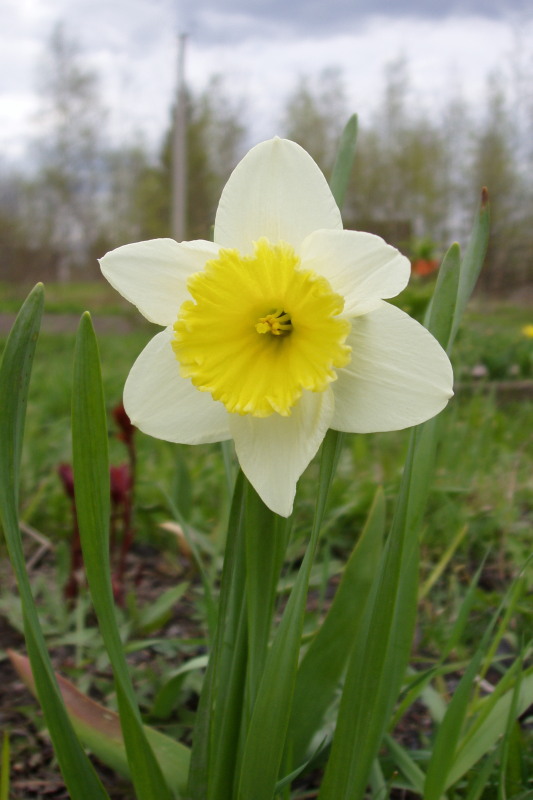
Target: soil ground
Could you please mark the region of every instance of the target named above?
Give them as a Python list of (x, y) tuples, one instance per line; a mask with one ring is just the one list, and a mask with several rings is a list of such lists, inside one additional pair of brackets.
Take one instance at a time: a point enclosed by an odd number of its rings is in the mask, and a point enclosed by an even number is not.
[[(69, 797), (64, 786), (49, 738), (39, 724), (42, 718), (37, 702), (16, 674), (8, 658), (0, 658), (0, 731), (8, 731), (10, 740), (10, 800), (62, 800)], [(155, 599), (166, 589), (176, 585), (176, 577), (154, 549), (143, 547), (129, 553), (125, 585), (135, 585), (135, 594), (140, 606)], [(135, 800), (130, 784), (93, 758), (93, 762), (112, 800)], [(0, 611), (0, 647), (3, 652), (9, 648), (21, 653), (26, 653), (24, 637)], [(164, 628), (173, 635), (192, 636), (191, 623), (187, 611), (189, 606), (185, 600), (174, 609), (172, 618)], [(51, 651), (52, 666), (59, 672), (72, 660), (71, 649), (63, 647)], [(40, 578), (44, 575), (50, 582), (50, 591), (58, 591), (51, 557), (45, 557), (36, 570)], [(17, 592), (8, 562), (0, 565), (0, 579), (4, 592), (8, 589)], [(149, 652), (143, 651), (138, 658), (149, 658)]]

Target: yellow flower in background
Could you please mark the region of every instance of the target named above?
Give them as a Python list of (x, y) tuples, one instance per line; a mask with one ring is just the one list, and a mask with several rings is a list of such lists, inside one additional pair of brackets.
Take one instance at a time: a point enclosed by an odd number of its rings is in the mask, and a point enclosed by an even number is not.
[(526, 325), (522, 327), (522, 334), (527, 338), (533, 338), (533, 324), (526, 324)]
[(410, 261), (374, 234), (343, 230), (340, 213), (322, 173), (309, 155), (295, 143), (276, 138), (254, 147), (236, 167), (222, 193), (215, 221), (214, 243), (201, 240), (183, 243), (162, 239), (126, 245), (106, 254), (100, 263), (104, 277), (151, 321), (166, 327), (148, 344), (133, 366), (124, 389), (124, 406), (133, 423), (147, 434), (173, 442), (195, 444), (233, 439), (241, 468), (267, 506), (284, 517), (291, 513), (298, 479), (316, 453), (328, 429), (360, 433), (400, 429), (422, 422), (440, 412), (452, 394), (452, 369), (445, 352), (423, 326), (383, 300), (397, 295), (409, 281)]

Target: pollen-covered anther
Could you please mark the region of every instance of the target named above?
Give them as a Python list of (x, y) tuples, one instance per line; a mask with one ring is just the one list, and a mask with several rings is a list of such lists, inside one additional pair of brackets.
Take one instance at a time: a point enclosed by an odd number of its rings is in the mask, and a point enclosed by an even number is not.
[(275, 336), (287, 336), (292, 330), (292, 322), (289, 314), (282, 309), (278, 309), (260, 318), (255, 327), (257, 332), (261, 334), (265, 334), (269, 333)]

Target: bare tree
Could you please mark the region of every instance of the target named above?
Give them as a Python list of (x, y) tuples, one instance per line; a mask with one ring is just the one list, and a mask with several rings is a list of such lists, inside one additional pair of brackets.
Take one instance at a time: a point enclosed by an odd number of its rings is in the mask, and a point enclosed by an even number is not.
[(57, 277), (61, 280), (69, 280), (73, 267), (86, 262), (99, 228), (99, 207), (104, 179), (103, 160), (103, 126), (105, 114), (99, 95), (98, 79), (94, 73), (85, 67), (78, 45), (66, 32), (61, 24), (53, 30), (39, 80), (42, 105), (38, 118), (39, 131), (36, 143), (36, 151), (39, 169), (31, 199), (32, 213), (36, 227), (35, 233), (57, 254)]

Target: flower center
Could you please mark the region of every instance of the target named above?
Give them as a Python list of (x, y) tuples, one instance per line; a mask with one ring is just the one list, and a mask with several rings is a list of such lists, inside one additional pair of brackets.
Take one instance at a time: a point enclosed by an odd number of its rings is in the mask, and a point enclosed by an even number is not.
[(265, 316), (260, 318), (255, 327), (257, 332), (263, 334), (269, 333), (278, 336), (287, 336), (292, 330), (292, 323), (289, 315), (283, 309), (278, 309)]
[(203, 270), (190, 277), (188, 287), (192, 299), (182, 303), (175, 325), (172, 345), (183, 377), (188, 377), (199, 390), (210, 392), (214, 399), (223, 403), (229, 412), (264, 417), (275, 413), (288, 416), (304, 390), (323, 392), (336, 377), (335, 369), (349, 363), (350, 349), (345, 343), (351, 324), (340, 316), (344, 306), (343, 298), (334, 293), (326, 279), (300, 267), (300, 260), (291, 246), (284, 243), (272, 244), (264, 238), (255, 243), (253, 256), (243, 256), (236, 250), (220, 250), (217, 258), (207, 262)]

